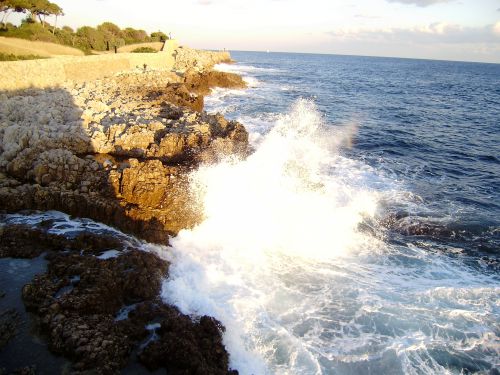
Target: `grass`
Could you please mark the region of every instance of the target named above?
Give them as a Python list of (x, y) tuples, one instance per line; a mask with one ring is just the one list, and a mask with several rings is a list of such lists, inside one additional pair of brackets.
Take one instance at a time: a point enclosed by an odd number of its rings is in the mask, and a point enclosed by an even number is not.
[(31, 55), (46, 56), (48, 57), (56, 55), (67, 55), (80, 56), (85, 54), (81, 50), (59, 44), (39, 41), (34, 41), (11, 37), (0, 37), (0, 52), (5, 54), (22, 55)]
[(4, 53), (0, 52), (0, 61), (11, 61), (28, 60), (43, 59), (47, 58), (47, 57), (36, 55), (17, 55)]

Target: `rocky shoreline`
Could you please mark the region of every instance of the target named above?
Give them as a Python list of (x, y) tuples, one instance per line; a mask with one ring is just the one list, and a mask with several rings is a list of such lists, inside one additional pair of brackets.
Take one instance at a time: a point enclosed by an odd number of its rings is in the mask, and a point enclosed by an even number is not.
[[(216, 53), (183, 49), (177, 50), (173, 71), (156, 71), (145, 68), (92, 82), (70, 84), (64, 87), (0, 92), (0, 208), (5, 214), (25, 210), (58, 210), (75, 217), (88, 218), (105, 223), (150, 242), (165, 244), (181, 229), (191, 227), (201, 220), (200, 208), (188, 193), (188, 174), (200, 163), (213, 162), (229, 154), (247, 155), (248, 135), (242, 124), (203, 112), (203, 96), (209, 93), (211, 87), (244, 87), (245, 83), (238, 75), (210, 70), (220, 59)], [(51, 352), (65, 357), (72, 362), (70, 373), (116, 374), (134, 358), (151, 370), (166, 368), (169, 374), (216, 374), (237, 373), (228, 368), (228, 355), (222, 343), (223, 327), (214, 318), (202, 317), (195, 321), (159, 300), (161, 281), (168, 273), (168, 263), (152, 253), (144, 251), (121, 238), (84, 231), (74, 236), (50, 233), (54, 221), (47, 220), (37, 225), (14, 224), (2, 219), (0, 225), (0, 258), (36, 258), (45, 253), (48, 261), (46, 272), (35, 277), (22, 291), (23, 303), (36, 319)], [(0, 311), (0, 355), (15, 333), (17, 314)], [(111, 250), (120, 255), (107, 258), (98, 255)], [(122, 311), (133, 306), (124, 319), (116, 318)], [(19, 371), (34, 371), (27, 356), (26, 368)]]

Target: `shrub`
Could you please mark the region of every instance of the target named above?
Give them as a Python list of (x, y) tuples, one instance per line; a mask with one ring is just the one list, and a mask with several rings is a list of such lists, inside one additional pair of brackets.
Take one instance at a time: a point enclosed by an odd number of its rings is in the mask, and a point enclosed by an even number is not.
[(158, 52), (154, 49), (150, 47), (140, 47), (130, 51), (133, 53), (155, 53)]
[(12, 37), (31, 40), (36, 41), (42, 41), (46, 42), (59, 43), (58, 39), (52, 34), (49, 28), (45, 28), (39, 23), (34, 23), (24, 22), (18, 27), (8, 28), (7, 30), (0, 33), (0, 36)]
[(35, 55), (20, 55), (8, 54), (0, 52), (0, 61), (11, 61), (26, 60), (45, 59), (46, 57)]

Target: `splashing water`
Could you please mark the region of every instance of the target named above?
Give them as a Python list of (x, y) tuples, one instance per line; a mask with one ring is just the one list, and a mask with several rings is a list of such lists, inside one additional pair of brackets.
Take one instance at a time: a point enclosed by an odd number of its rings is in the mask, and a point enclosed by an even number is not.
[(231, 365), (243, 374), (400, 373), (453, 373), (455, 367), (482, 370), (498, 365), (498, 302), (495, 297), (500, 290), (498, 280), (492, 275), (478, 273), (464, 265), (459, 256), (452, 258), (442, 253), (411, 246), (389, 244), (360, 230), (363, 220), (374, 216), (381, 190), (373, 188), (385, 182), (370, 167), (342, 156), (338, 151), (352, 137), (352, 127), (334, 129), (326, 127), (321, 116), (311, 102), (299, 100), (288, 114), (280, 118), (270, 132), (261, 139), (254, 153), (245, 160), (227, 160), (216, 165), (203, 166), (192, 175), (192, 189), (203, 204), (205, 220), (194, 229), (181, 231), (166, 255), (172, 263), (169, 279), (164, 282), (162, 295), (165, 300), (178, 306), (184, 314), (215, 316), (226, 326), (225, 343), (230, 353)]

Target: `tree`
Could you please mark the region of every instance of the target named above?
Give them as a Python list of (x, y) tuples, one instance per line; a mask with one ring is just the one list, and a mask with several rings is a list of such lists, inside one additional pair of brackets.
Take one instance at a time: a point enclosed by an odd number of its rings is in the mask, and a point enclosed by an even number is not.
[(139, 30), (132, 28), (129, 27), (123, 30), (123, 35), (126, 44), (140, 43), (149, 41), (149, 37), (147, 33), (143, 30)]
[(3, 3), (13, 3), (17, 6), (15, 8), (17, 12), (23, 12), (28, 11), (30, 14), (30, 19), (32, 23), (36, 22), (37, 16), (42, 26), (45, 26), (45, 17), (53, 15), (56, 16), (56, 24), (57, 22), (57, 17), (63, 14), (62, 8), (58, 5), (47, 0), (0, 0)]
[(97, 50), (103, 50), (107, 47), (104, 39), (104, 35), (96, 29), (92, 27), (88, 26), (84, 26), (79, 28), (76, 33), (78, 37), (78, 41), (79, 47), (83, 48), (84, 50), (88, 50), (92, 49)]
[(9, 16), (12, 12), (25, 12), (29, 4), (27, 0), (0, 0), (0, 13), (3, 13), (1, 22), (4, 29), (6, 28), (7, 20)]
[(58, 17), (64, 15), (62, 8), (60, 8), (57, 4), (53, 3), (50, 3), (49, 8), (49, 14), (51, 14), (55, 16), (55, 21), (54, 26), (52, 32), (54, 34), (57, 27), (57, 25)]
[(156, 32), (151, 33), (151, 37), (152, 41), (164, 42), (165, 41), (169, 39), (167, 35), (164, 33), (160, 31)]
[(120, 27), (115, 24), (111, 22), (105, 22), (98, 26), (97, 25), (97, 30), (98, 30), (113, 37), (120, 37), (122, 33)]
[(105, 22), (100, 25), (97, 28), (98, 31), (103, 34), (107, 46), (106, 49), (108, 49), (109, 45), (116, 46), (121, 46), (125, 43), (122, 37), (123, 33), (121, 29), (116, 25), (110, 22)]

